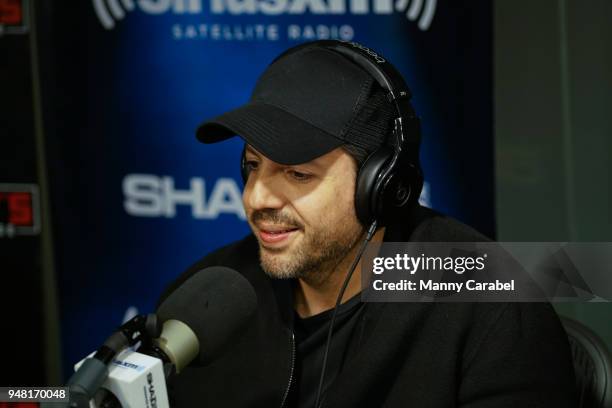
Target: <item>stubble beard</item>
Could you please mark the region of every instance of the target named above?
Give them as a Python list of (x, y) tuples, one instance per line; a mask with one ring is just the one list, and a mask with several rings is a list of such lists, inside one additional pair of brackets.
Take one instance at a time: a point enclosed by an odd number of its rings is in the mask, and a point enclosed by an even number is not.
[(289, 253), (279, 253), (260, 247), (260, 263), (265, 273), (274, 278), (287, 279), (302, 279), (312, 285), (320, 285), (327, 281), (337, 267), (356, 246), (365, 231), (356, 220), (346, 223), (344, 227), (334, 231), (327, 230), (316, 232), (304, 233), (302, 242), (296, 243), (295, 248), (291, 249)]

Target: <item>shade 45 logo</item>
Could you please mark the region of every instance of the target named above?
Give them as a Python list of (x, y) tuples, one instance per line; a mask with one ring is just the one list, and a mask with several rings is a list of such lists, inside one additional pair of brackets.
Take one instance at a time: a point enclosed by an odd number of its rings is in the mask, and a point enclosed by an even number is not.
[(94, 10), (102, 26), (109, 30), (114, 28), (117, 21), (124, 19), (129, 12), (138, 11), (151, 15), (160, 15), (170, 13), (177, 15), (195, 15), (205, 13), (213, 15), (221, 15), (225, 14), (234, 15), (301, 15), (305, 14), (320, 15), (365, 15), (369, 14), (386, 15), (397, 13), (404, 13), (409, 20), (415, 22), (422, 31), (428, 30), (435, 15), (437, 0), (91, 0)]
[(234, 180), (230, 178), (219, 178), (216, 182), (207, 184), (204, 179), (196, 177), (190, 179), (189, 183), (180, 188), (176, 186), (174, 178), (169, 176), (159, 176), (151, 174), (128, 174), (123, 178), (122, 187), (124, 198), (123, 207), (127, 214), (137, 217), (155, 217), (176, 218), (178, 207), (185, 207), (189, 209), (193, 218), (198, 219), (215, 219), (222, 214), (232, 214), (242, 220), (246, 219), (244, 211), (240, 189)]

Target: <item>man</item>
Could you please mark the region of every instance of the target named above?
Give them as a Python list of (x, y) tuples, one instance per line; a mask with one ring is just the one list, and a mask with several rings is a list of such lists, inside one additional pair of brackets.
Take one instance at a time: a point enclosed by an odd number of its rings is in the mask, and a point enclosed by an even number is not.
[[(249, 103), (201, 125), (197, 138), (208, 144), (239, 134), (246, 142), (242, 165), (246, 182), (242, 198), (252, 235), (212, 253), (194, 265), (169, 288), (165, 296), (197, 271), (212, 265), (225, 265), (242, 273), (254, 287), (258, 298), (258, 312), (241, 337), (227, 346), (227, 351), (209, 366), (189, 368), (170, 383), (173, 406), (240, 407), (315, 407), (329, 326), (337, 296), (370, 226), (356, 212), (357, 181), (369, 154), (393, 143), (396, 109), (377, 80), (347, 55), (316, 43), (284, 55), (273, 62), (259, 79)], [(573, 406), (573, 374), (566, 336), (549, 304), (493, 303), (361, 303), (360, 269), (357, 265), (338, 309), (324, 377), (320, 405), (327, 407), (400, 407), (409, 406), (448, 407)], [(465, 225), (413, 203), (370, 233), (373, 242), (390, 241), (485, 241), (489, 239)]]

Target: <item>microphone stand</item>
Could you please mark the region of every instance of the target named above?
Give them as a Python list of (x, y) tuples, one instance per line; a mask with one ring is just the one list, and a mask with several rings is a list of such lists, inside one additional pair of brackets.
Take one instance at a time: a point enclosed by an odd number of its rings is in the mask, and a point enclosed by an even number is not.
[[(87, 358), (69, 379), (67, 385), (69, 389), (70, 401), (68, 407), (73, 408), (90, 408), (89, 401), (95, 397), (101, 401), (101, 407), (109, 408), (119, 406), (116, 397), (107, 391), (96, 396), (96, 394), (108, 376), (108, 366), (121, 351), (128, 347), (132, 347), (140, 342), (146, 353), (167, 362), (167, 356), (153, 344), (153, 340), (161, 335), (161, 327), (155, 314), (136, 316), (121, 326), (116, 332), (112, 334), (96, 352), (92, 358)], [(172, 369), (164, 364), (165, 375), (169, 375)]]

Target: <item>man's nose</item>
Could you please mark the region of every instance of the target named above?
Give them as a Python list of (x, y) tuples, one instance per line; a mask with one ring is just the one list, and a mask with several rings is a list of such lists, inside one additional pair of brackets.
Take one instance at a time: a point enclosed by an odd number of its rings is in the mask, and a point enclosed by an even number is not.
[(284, 200), (281, 187), (278, 180), (274, 175), (260, 174), (252, 174), (249, 177), (245, 191), (246, 204), (253, 210), (258, 210), (270, 208), (277, 209), (282, 208), (284, 204)]

